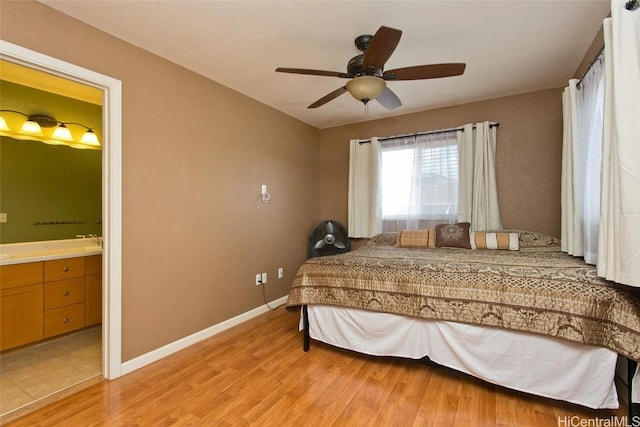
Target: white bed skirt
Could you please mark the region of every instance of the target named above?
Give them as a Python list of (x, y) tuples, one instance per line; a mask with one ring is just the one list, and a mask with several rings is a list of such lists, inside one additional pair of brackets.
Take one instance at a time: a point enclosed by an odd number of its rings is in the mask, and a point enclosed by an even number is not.
[(617, 353), (604, 348), (580, 344), (533, 334), (452, 322), (426, 320), (390, 314), (328, 306), (315, 305), (308, 307), (311, 338), (339, 347), (370, 355), (383, 356), (393, 356), (417, 359), (427, 356), (434, 362), (501, 386), (537, 395), (569, 402), (597, 409), (617, 409), (619, 405), (614, 381)]

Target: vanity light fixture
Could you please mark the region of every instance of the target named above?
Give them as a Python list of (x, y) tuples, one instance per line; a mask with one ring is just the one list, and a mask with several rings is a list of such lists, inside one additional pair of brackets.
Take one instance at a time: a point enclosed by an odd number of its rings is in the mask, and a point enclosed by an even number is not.
[(67, 141), (71, 141), (74, 139), (73, 138), (69, 129), (68, 129), (64, 123), (61, 123), (54, 131), (52, 135), (53, 138), (55, 138)]
[[(0, 130), (17, 136), (22, 135), (33, 136), (40, 139), (44, 142), (69, 145), (76, 148), (100, 148), (100, 143), (93, 129), (81, 123), (73, 122), (62, 122), (50, 116), (43, 114), (27, 114), (19, 111), (2, 109), (0, 112)], [(13, 131), (7, 124), (1, 113), (13, 113), (21, 115), (27, 118), (23, 123), (18, 132)], [(79, 141), (75, 140), (67, 125), (74, 125), (86, 129)], [(48, 139), (42, 128), (48, 129), (55, 128)]]
[(21, 128), (21, 132), (33, 135), (43, 136), (44, 135), (40, 126), (36, 121), (30, 120), (26, 120), (23, 124)]
[(84, 144), (95, 146), (100, 146), (100, 144), (97, 136), (93, 131), (92, 129), (88, 128), (86, 132), (83, 135), (80, 142)]
[(0, 130), (3, 131), (10, 131), (10, 129), (7, 124), (4, 118), (0, 114)]

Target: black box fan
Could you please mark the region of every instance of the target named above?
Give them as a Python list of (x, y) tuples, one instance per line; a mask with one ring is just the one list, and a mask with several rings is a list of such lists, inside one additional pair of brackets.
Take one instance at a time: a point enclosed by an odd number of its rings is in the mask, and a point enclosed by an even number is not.
[(312, 230), (309, 236), (309, 258), (321, 256), (335, 255), (350, 251), (350, 241), (345, 227), (336, 221), (332, 220), (326, 220), (317, 224)]

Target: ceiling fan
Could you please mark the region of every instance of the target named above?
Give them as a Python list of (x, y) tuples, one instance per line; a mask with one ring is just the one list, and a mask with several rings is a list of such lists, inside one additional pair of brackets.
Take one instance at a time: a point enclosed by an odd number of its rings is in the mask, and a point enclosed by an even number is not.
[(362, 53), (350, 59), (347, 65), (347, 73), (341, 72), (296, 68), (287, 68), (279, 67), (274, 71), (288, 73), (334, 77), (350, 79), (345, 85), (328, 94), (307, 107), (317, 108), (336, 98), (347, 91), (356, 99), (366, 104), (374, 98), (386, 109), (394, 109), (402, 105), (401, 101), (393, 91), (386, 85), (386, 81), (430, 79), (460, 75), (464, 73), (466, 63), (446, 63), (414, 66), (385, 71), (383, 67), (394, 51), (400, 40), (403, 31), (381, 25), (375, 35), (362, 35), (356, 38), (354, 42), (356, 46)]

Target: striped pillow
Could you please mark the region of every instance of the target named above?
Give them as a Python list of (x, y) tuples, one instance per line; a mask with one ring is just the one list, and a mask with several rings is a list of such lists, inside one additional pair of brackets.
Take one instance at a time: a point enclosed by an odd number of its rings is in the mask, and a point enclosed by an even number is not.
[(470, 241), (472, 249), (514, 250), (519, 250), (519, 237), (518, 233), (512, 232), (470, 232)]
[(435, 247), (435, 235), (432, 236), (433, 231), (430, 229), (422, 229), (420, 230), (403, 230), (399, 233), (397, 242), (397, 246), (404, 247)]

